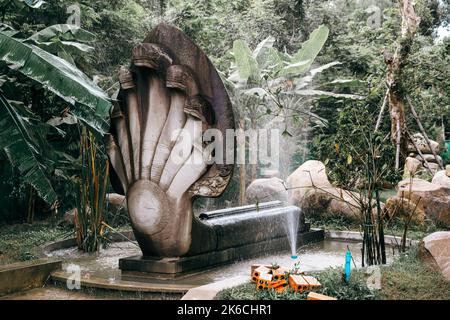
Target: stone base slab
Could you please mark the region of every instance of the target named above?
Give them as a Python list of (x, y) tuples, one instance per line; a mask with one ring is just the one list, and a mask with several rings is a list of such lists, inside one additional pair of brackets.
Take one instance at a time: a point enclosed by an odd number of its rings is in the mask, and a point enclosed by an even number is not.
[[(187, 257), (173, 258), (169, 258), (147, 257), (137, 256), (125, 258), (119, 260), (119, 267), (122, 272), (122, 279), (129, 281), (151, 279), (172, 279), (180, 277), (209, 268), (244, 259), (252, 258), (261, 255), (262, 252), (267, 253), (273, 253), (279, 251), (286, 251), (289, 247), (286, 237), (272, 239), (223, 250), (210, 252)], [(312, 230), (306, 232), (298, 233), (297, 247), (324, 240), (324, 230)]]

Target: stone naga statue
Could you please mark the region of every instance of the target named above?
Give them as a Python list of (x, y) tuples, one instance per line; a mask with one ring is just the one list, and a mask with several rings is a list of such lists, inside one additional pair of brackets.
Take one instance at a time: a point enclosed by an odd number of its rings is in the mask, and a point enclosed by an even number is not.
[[(230, 101), (219, 75), (206, 55), (187, 37), (178, 29), (163, 23), (157, 26), (144, 41), (133, 48), (131, 68), (121, 68), (119, 73), (120, 89), (111, 117), (111, 131), (107, 138), (107, 150), (111, 164), (111, 182), (116, 192), (126, 195), (128, 210), (134, 232), (144, 256), (179, 257), (199, 250), (192, 247), (194, 234), (201, 234), (203, 228), (193, 214), (192, 203), (194, 197), (217, 197), (224, 191), (232, 175), (233, 165), (212, 163), (208, 164), (202, 154), (203, 146), (201, 135), (206, 129), (215, 128), (221, 131), (226, 146), (225, 129), (234, 129), (234, 120)], [(197, 240), (195, 246), (201, 246), (201, 241)], [(187, 138), (183, 133), (188, 132), (191, 138)]]

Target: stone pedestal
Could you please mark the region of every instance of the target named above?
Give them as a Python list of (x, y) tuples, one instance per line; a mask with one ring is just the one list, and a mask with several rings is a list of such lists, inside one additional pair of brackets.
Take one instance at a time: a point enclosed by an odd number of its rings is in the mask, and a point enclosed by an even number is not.
[[(210, 252), (188, 257), (170, 258), (147, 257), (137, 256), (120, 259), (119, 263), (119, 267), (122, 271), (122, 279), (130, 281), (142, 281), (146, 279), (173, 279), (178, 278), (218, 266), (244, 259), (247, 259), (259, 256), (263, 253), (266, 254), (289, 250), (289, 246), (286, 237), (277, 238), (245, 245), (239, 247)], [(321, 241), (325, 238), (323, 230), (313, 230), (298, 234), (297, 242), (297, 246), (301, 246), (310, 243)]]
[(122, 278), (129, 280), (136, 280), (148, 278), (172, 279), (227, 263), (259, 256), (265, 254), (291, 250), (287, 237), (286, 226), (298, 220), (297, 247), (310, 243), (324, 240), (324, 230), (310, 230), (309, 224), (305, 222), (304, 217), (299, 208), (294, 206), (284, 207), (280, 201), (214, 211), (201, 214), (199, 219), (195, 219), (194, 223), (195, 227), (192, 248), (186, 256), (174, 258), (146, 257), (141, 256), (125, 258), (119, 261), (119, 266), (122, 271)]

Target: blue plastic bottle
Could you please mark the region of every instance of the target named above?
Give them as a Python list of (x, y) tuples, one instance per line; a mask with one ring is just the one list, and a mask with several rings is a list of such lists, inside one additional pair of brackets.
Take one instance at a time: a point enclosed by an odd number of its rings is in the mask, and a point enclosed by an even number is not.
[(349, 249), (346, 254), (345, 267), (345, 279), (346, 283), (348, 283), (350, 279), (351, 269), (351, 265), (352, 255)]

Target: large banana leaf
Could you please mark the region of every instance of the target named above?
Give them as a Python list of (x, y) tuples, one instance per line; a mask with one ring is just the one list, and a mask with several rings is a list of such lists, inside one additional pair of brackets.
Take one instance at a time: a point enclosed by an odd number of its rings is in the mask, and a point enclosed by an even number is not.
[(64, 41), (73, 41), (87, 43), (93, 42), (96, 38), (94, 34), (88, 31), (87, 31), (76, 25), (66, 24), (57, 24), (48, 27), (37, 32), (27, 39), (33, 41), (37, 43), (44, 43), (53, 41), (57, 40)]
[(253, 55), (253, 54), (248, 45), (245, 41), (241, 40), (236, 40), (233, 44), (233, 53), (236, 66), (236, 70), (239, 76), (241, 82), (247, 82), (249, 78), (259, 79), (260, 75), (260, 71), (258, 63)]
[(303, 43), (301, 49), (293, 56), (291, 60), (291, 64), (285, 67), (281, 74), (286, 76), (291, 75), (298, 75), (306, 72), (310, 69), (316, 58), (322, 49), (327, 40), (329, 35), (329, 30), (327, 26), (322, 25), (311, 33), (309, 40)]
[(316, 75), (328, 69), (337, 65), (340, 65), (341, 63), (337, 61), (336, 61), (320, 66), (311, 70), (310, 69), (309, 75), (306, 76), (302, 78), (296, 79), (294, 79), (294, 83), (296, 84), (296, 88), (297, 90), (305, 88), (312, 83), (313, 80)]
[(0, 33), (0, 59), (6, 62), (25, 75), (39, 83), (52, 92), (59, 96), (74, 107), (70, 111), (95, 131), (102, 135), (108, 131), (109, 127), (109, 111), (111, 107), (111, 103), (109, 97), (82, 72), (73, 65), (64, 60), (45, 51), (33, 45), (28, 44), (4, 34)]
[[(40, 0), (13, 0), (16, 5), (26, 5), (29, 7), (36, 9), (40, 8), (42, 5), (46, 3), (46, 1)], [(0, 0), (0, 6), (2, 6), (7, 5), (11, 3), (11, 0)]]
[(330, 92), (326, 91), (309, 89), (304, 89), (306, 90), (298, 90), (294, 91), (295, 94), (303, 96), (308, 96), (313, 97), (311, 96), (322, 97), (328, 97), (340, 99), (340, 98), (344, 99), (361, 100), (365, 99), (365, 97), (360, 95), (354, 94), (342, 94)]
[(95, 48), (86, 44), (93, 42), (96, 38), (94, 34), (75, 25), (65, 24), (57, 24), (46, 28), (38, 32), (37, 32), (23, 42), (34, 44), (42, 49), (63, 59), (74, 65), (75, 65), (75, 61), (74, 54), (81, 57), (86, 53), (92, 52)]
[(27, 117), (20, 114), (18, 108), (14, 108), (0, 92), (0, 149), (4, 150), (12, 165), (18, 168), (24, 181), (32, 186), (38, 193), (41, 198), (48, 203), (52, 204), (57, 200), (57, 196), (46, 174), (47, 169), (43, 161), (40, 153), (42, 149), (41, 142), (37, 136), (32, 124)]
[(32, 8), (40, 8), (43, 4), (47, 3), (45, 1), (41, 0), (18, 0), (22, 2), (23, 2), (27, 5)]
[(259, 58), (260, 59), (265, 54), (267, 50), (273, 48), (274, 42), (275, 44), (275, 39), (273, 36), (269, 36), (257, 45), (256, 49), (253, 52), (253, 58), (260, 62)]

